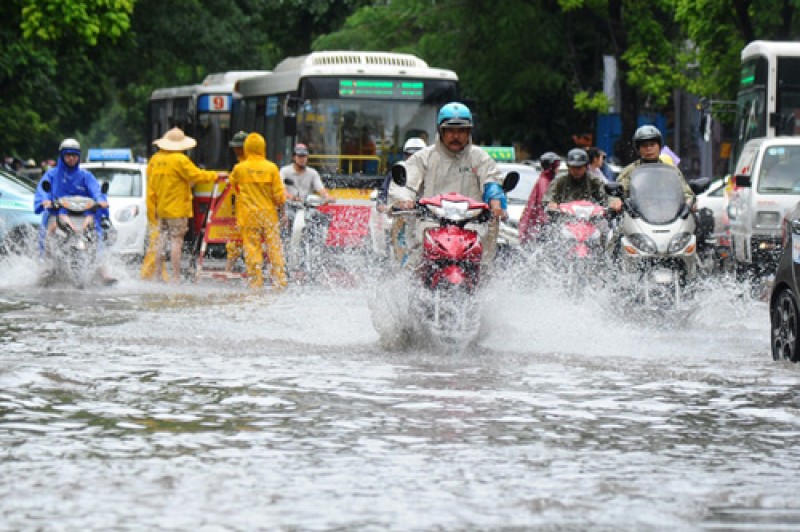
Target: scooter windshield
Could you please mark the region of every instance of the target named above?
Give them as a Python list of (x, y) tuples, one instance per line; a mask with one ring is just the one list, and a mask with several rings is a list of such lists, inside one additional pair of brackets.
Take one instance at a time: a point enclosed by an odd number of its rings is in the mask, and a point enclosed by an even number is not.
[(672, 166), (664, 164), (645, 164), (635, 169), (631, 174), (629, 192), (631, 203), (641, 217), (648, 223), (662, 225), (673, 222), (682, 211), (684, 203), (684, 195), (682, 179), (677, 170)]

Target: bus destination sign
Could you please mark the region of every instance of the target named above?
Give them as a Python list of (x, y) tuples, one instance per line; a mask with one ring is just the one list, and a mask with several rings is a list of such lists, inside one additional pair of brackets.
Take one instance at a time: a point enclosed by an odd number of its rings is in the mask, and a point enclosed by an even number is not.
[(424, 96), (424, 81), (381, 79), (341, 79), (339, 83), (339, 96), (343, 98), (353, 97), (354, 98), (375, 98), (398, 99), (422, 100)]

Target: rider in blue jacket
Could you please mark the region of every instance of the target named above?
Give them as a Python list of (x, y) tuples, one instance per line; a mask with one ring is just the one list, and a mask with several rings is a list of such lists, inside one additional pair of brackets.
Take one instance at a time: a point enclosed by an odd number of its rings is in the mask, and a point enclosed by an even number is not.
[[(42, 215), (39, 243), (40, 256), (44, 256), (44, 246), (50, 215), (59, 214), (53, 207), (54, 199), (73, 195), (90, 197), (101, 207), (96, 211), (95, 222), (99, 238), (98, 251), (98, 257), (102, 255), (104, 231), (108, 228), (108, 201), (93, 173), (80, 168), (81, 147), (78, 141), (72, 138), (68, 138), (63, 140), (59, 147), (59, 156), (56, 166), (46, 172), (38, 184), (34, 199), (34, 212)], [(97, 271), (106, 284), (111, 284), (117, 281), (108, 275), (105, 267), (101, 266)], [(46, 192), (43, 186), (44, 182), (49, 182), (51, 190)]]

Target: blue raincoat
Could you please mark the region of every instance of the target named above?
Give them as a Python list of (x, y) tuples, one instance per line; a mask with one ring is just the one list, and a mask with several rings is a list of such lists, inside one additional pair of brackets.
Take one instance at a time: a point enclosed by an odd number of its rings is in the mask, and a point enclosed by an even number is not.
[[(44, 253), (44, 241), (47, 229), (47, 225), (51, 214), (58, 214), (53, 210), (45, 209), (42, 204), (46, 199), (51, 201), (61, 197), (74, 195), (92, 198), (96, 202), (107, 201), (106, 195), (102, 193), (101, 188), (97, 180), (91, 172), (81, 169), (79, 161), (72, 169), (64, 163), (63, 156), (66, 152), (80, 154), (78, 150), (65, 149), (60, 153), (56, 167), (47, 171), (39, 182), (34, 197), (34, 212), (42, 215), (42, 219), (39, 240), (40, 255)], [(95, 222), (100, 242), (102, 242), (103, 230), (100, 224), (100, 220), (109, 215), (107, 208), (97, 208)], [(45, 181), (50, 182), (51, 186), (50, 193), (44, 190), (42, 185)], [(102, 250), (98, 247), (98, 253)]]

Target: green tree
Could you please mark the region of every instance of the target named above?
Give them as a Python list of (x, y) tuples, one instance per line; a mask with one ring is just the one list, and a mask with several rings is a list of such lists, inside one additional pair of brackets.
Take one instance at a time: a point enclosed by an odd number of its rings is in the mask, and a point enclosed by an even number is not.
[(567, 89), (569, 80), (563, 60), (563, 16), (556, 5), (542, 6), (540, 2), (516, 0), (495, 4), (474, 0), (395, 0), (390, 3), (377, 3), (357, 10), (339, 30), (314, 40), (314, 50), (336, 49), (381, 50), (412, 53), (424, 59), (432, 66), (453, 69), (459, 76), (464, 95), (474, 102), (479, 125), (477, 141), (508, 143), (520, 140), (534, 156), (548, 149), (565, 149), (569, 143), (569, 126), (574, 120), (572, 103)]
[(4, 21), (0, 34), (0, 117), (4, 125), (0, 138), (0, 146), (8, 153), (37, 157), (52, 156), (63, 131), (75, 131), (93, 111), (99, 108), (107, 95), (108, 86), (103, 83), (98, 65), (103, 51), (127, 31), (134, 0), (7, 0), (0, 5), (0, 16)]

